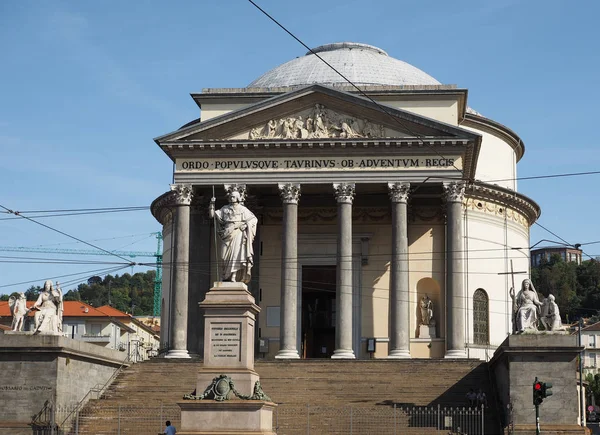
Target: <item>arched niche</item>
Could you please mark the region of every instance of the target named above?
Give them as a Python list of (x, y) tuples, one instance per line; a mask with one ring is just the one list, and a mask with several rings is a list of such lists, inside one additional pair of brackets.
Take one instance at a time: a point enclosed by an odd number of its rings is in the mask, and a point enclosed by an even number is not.
[(489, 345), (489, 298), (487, 293), (484, 289), (480, 288), (473, 293), (473, 343), (477, 345)]
[(444, 309), (441, 296), (440, 286), (436, 280), (432, 278), (423, 278), (418, 281), (416, 286), (417, 294), (417, 298), (414, 307), (416, 319), (415, 332), (415, 337), (419, 338), (419, 326), (421, 323), (421, 319), (420, 302), (423, 297), (427, 295), (433, 303), (433, 318), (435, 321), (437, 337), (441, 337), (443, 332), (442, 323), (444, 319), (442, 315), (442, 310)]

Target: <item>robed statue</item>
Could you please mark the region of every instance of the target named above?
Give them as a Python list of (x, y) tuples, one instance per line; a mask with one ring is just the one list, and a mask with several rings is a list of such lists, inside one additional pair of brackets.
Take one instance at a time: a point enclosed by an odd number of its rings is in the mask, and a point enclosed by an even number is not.
[(553, 294), (549, 294), (549, 296), (543, 300), (541, 310), (541, 323), (545, 330), (550, 331), (564, 331), (565, 329), (562, 323), (560, 315), (560, 311), (558, 306), (555, 302), (555, 298)]
[(34, 334), (60, 334), (62, 330), (63, 296), (59, 287), (53, 287), (52, 281), (48, 280), (44, 282), (44, 287), (37, 300), (31, 308), (37, 312), (34, 317), (35, 325)]
[(515, 332), (520, 334), (526, 330), (538, 331), (538, 321), (542, 304), (539, 300), (537, 292), (529, 279), (522, 280), (521, 290), (515, 295), (515, 290), (512, 286), (509, 293), (513, 300)]
[(432, 319), (433, 321), (433, 303), (429, 297), (426, 295), (422, 297), (420, 302), (421, 320), (422, 325), (429, 325), (433, 326)]
[(253, 242), (255, 237), (258, 220), (254, 214), (242, 204), (242, 197), (240, 191), (233, 187), (228, 193), (229, 204), (224, 206), (220, 210), (215, 210), (215, 197), (211, 198), (209, 212), (211, 219), (215, 218), (215, 222), (220, 241), (220, 279), (224, 281), (249, 283), (251, 278), (251, 269), (253, 265)]

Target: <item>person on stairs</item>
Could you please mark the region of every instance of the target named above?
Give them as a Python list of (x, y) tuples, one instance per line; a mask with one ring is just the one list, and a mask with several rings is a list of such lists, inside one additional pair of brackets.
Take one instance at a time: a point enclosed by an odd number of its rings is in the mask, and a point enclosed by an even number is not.
[(171, 423), (170, 421), (166, 421), (166, 426), (164, 432), (164, 434), (169, 435), (175, 435), (176, 433), (177, 432), (175, 427), (171, 425)]

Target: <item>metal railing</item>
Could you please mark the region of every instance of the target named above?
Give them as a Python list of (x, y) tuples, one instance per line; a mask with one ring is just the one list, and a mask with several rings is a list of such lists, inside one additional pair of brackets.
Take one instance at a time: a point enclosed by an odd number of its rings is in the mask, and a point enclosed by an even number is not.
[[(485, 408), (450, 408), (438, 406), (425, 407), (411, 406), (333, 407), (307, 405), (303, 406), (295, 406), (280, 404), (275, 410), (273, 416), (273, 427), (278, 435), (322, 435), (327, 434), (338, 435), (405, 435), (425, 435), (429, 434), (444, 435), (485, 435)], [(179, 407), (170, 403), (150, 406), (138, 405), (91, 406), (76, 410), (78, 425), (60, 433), (67, 435), (86, 435), (100, 432), (120, 435), (127, 433), (158, 433), (163, 431), (165, 420), (169, 420), (180, 431), (181, 413)]]
[(57, 407), (56, 410), (57, 414), (63, 414), (65, 417), (55, 419), (60, 422), (59, 427), (64, 428), (72, 424), (74, 419), (75, 426), (77, 426), (79, 422), (78, 420), (79, 412), (92, 397), (94, 394), (96, 399), (99, 399), (106, 390), (120, 373), (130, 360), (130, 356), (128, 353), (126, 357), (114, 371), (111, 376), (103, 385), (97, 384), (89, 390), (86, 394), (76, 405), (68, 407)]

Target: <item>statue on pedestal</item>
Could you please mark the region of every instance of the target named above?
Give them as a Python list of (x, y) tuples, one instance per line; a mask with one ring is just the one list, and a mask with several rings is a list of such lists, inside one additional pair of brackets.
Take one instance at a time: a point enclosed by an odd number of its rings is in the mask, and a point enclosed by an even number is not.
[(237, 186), (232, 186), (228, 191), (229, 204), (224, 206), (220, 210), (215, 210), (215, 197), (211, 198), (209, 209), (210, 219), (214, 218), (216, 222), (217, 232), (221, 240), (220, 259), (220, 280), (228, 282), (238, 282), (249, 283), (251, 278), (251, 269), (253, 265), (253, 249), (252, 245), (255, 237), (258, 220), (254, 214), (242, 204), (242, 194)]
[(550, 331), (564, 331), (564, 327), (563, 327), (558, 306), (555, 302), (555, 297), (551, 294), (546, 298), (545, 298), (542, 304), (541, 313), (542, 314), (540, 320), (545, 330)]
[(8, 302), (10, 309), (12, 317), (12, 321), (11, 328), (12, 331), (22, 331), (24, 326), (25, 317), (28, 312), (26, 305), (26, 298), (24, 293), (20, 293), (17, 298), (15, 295), (10, 297)]
[(52, 281), (48, 280), (44, 283), (44, 288), (32, 308), (37, 311), (35, 318), (35, 327), (34, 334), (52, 334), (59, 335), (62, 331), (63, 298), (60, 289), (53, 287)]
[(539, 301), (537, 293), (533, 285), (529, 279), (524, 279), (522, 283), (521, 289), (515, 297), (515, 289), (512, 286), (509, 293), (513, 301), (513, 306), (515, 306), (516, 310), (514, 314), (516, 328), (516, 333), (522, 333), (526, 330), (532, 330), (537, 331), (538, 320), (542, 303)]
[(420, 300), (421, 322), (422, 325), (432, 326), (433, 316), (433, 303), (429, 297), (426, 295)]

